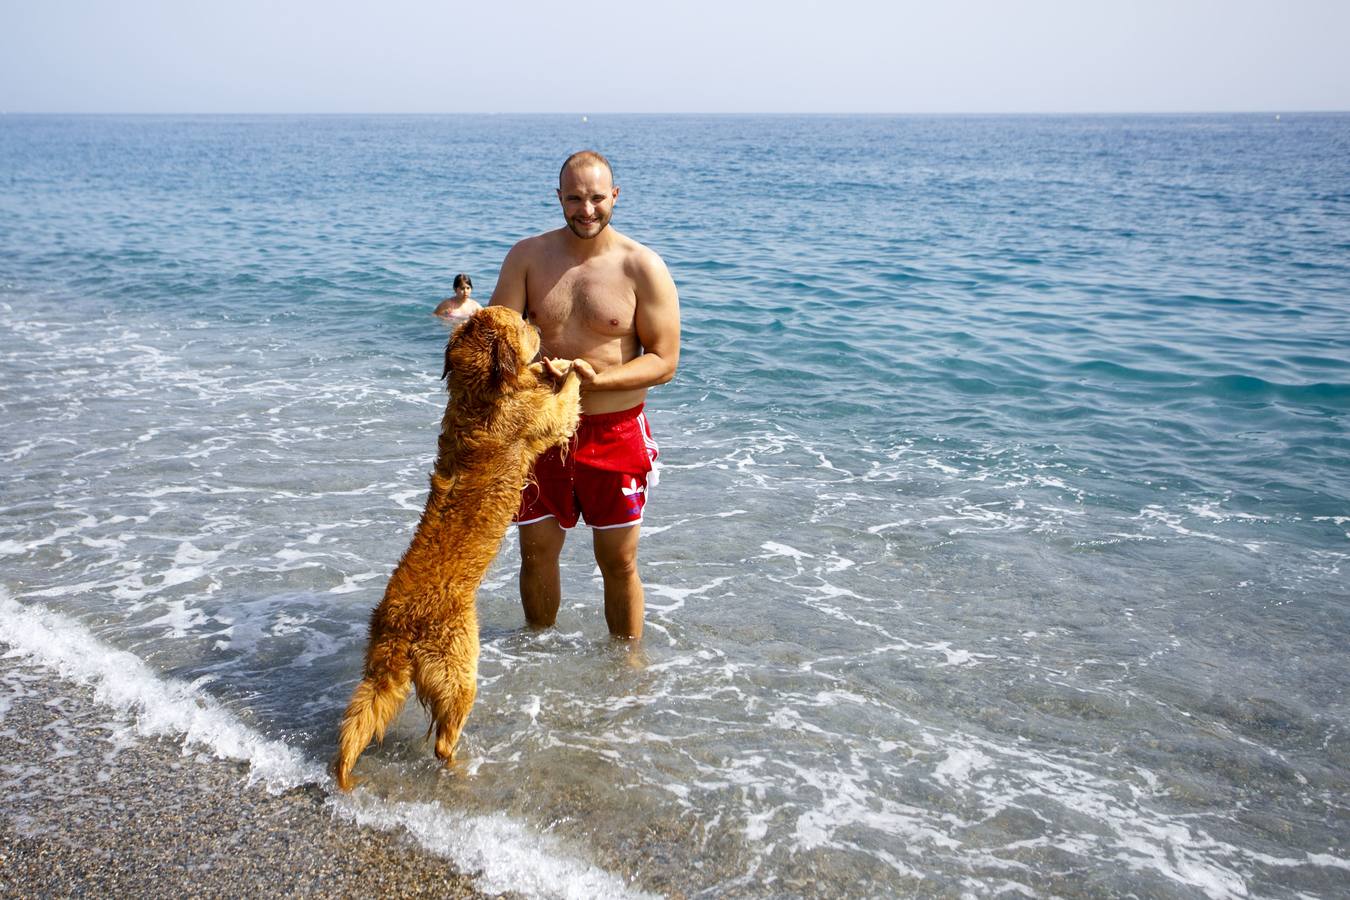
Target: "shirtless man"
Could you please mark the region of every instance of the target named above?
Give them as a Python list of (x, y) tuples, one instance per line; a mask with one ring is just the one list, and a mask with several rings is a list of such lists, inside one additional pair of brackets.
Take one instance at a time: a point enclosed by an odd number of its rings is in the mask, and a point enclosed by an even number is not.
[(592, 529), (594, 554), (603, 578), (606, 622), (613, 636), (639, 638), (643, 628), (644, 594), (637, 566), (639, 532), (648, 479), (658, 452), (642, 411), (648, 388), (668, 382), (675, 376), (680, 348), (679, 296), (666, 266), (655, 252), (616, 231), (609, 224), (619, 192), (607, 160), (597, 152), (583, 151), (570, 156), (560, 170), (558, 194), (566, 226), (520, 241), (508, 253), (490, 303), (514, 308), (540, 329), (543, 348), (556, 375), (560, 360), (571, 360), (581, 378), (583, 419), (578, 436), (564, 460), (554, 450), (539, 459), (517, 515), (521, 548), (520, 593), (527, 623), (540, 628), (553, 625), (561, 602), (559, 558), (567, 532), (582, 517)]

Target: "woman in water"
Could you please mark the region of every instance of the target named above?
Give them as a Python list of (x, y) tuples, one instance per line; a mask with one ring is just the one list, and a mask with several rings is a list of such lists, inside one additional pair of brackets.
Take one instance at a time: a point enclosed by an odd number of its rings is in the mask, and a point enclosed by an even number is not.
[(455, 276), (453, 283), (455, 295), (441, 302), (432, 313), (440, 317), (450, 319), (466, 318), (482, 307), (470, 297), (473, 287), (471, 279), (467, 274), (461, 273)]

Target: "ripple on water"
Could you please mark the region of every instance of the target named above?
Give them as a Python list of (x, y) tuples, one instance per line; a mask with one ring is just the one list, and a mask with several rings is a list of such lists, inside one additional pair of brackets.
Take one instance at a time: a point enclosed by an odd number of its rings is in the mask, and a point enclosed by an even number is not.
[(643, 529), (648, 634), (637, 652), (606, 638), (598, 574), (584, 534), (568, 542), (558, 629), (523, 631), (514, 587), (520, 547), (512, 533), (481, 590), (481, 689), (459, 764), (442, 772), (424, 746), (425, 717), (411, 705), (360, 763), (369, 789), (342, 814), (407, 829), (418, 839), (527, 892), (617, 893), (616, 881), (672, 895), (739, 896), (998, 892), (1169, 896), (1336, 895), (1346, 876), (1345, 640), (1349, 505), (1344, 226), (1332, 182), (1345, 181), (1344, 117), (1313, 117), (1277, 134), (1246, 117), (953, 119), (595, 118), (589, 128), (551, 118), (24, 120), (0, 135), (14, 190), (6, 196), (0, 404), (0, 553), (12, 617), (63, 616), (87, 660), (133, 660), (89, 676), (132, 686), (127, 714), (266, 766), (291, 758), (301, 779), (330, 752), (333, 724), (359, 672), (367, 617), (420, 514), (444, 393), (438, 378), (446, 331), (427, 314), (450, 272), (471, 271), (486, 292), (507, 248), (552, 223), (538, 175), (578, 139), (602, 141), (626, 174), (622, 226), (663, 253), (682, 291), (682, 371), (648, 405), (666, 468)]

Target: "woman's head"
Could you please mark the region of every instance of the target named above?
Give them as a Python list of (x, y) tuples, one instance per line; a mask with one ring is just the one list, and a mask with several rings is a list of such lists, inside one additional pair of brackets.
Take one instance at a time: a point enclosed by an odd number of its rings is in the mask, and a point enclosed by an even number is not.
[(457, 293), (463, 290), (466, 294), (472, 290), (473, 286), (472, 281), (469, 275), (464, 273), (460, 273), (455, 276), (453, 283), (453, 288)]

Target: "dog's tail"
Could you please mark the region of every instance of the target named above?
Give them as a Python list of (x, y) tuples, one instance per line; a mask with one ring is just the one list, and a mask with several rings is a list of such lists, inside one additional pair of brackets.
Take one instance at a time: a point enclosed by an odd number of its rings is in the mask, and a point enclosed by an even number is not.
[(356, 688), (341, 723), (337, 757), (333, 763), (333, 773), (340, 789), (347, 792), (355, 784), (351, 771), (357, 759), (373, 738), (378, 741), (382, 740), (387, 727), (404, 704), (410, 692), (412, 668), (406, 646), (394, 647), (394, 641), (382, 641), (373, 645), (367, 659), (365, 676)]

